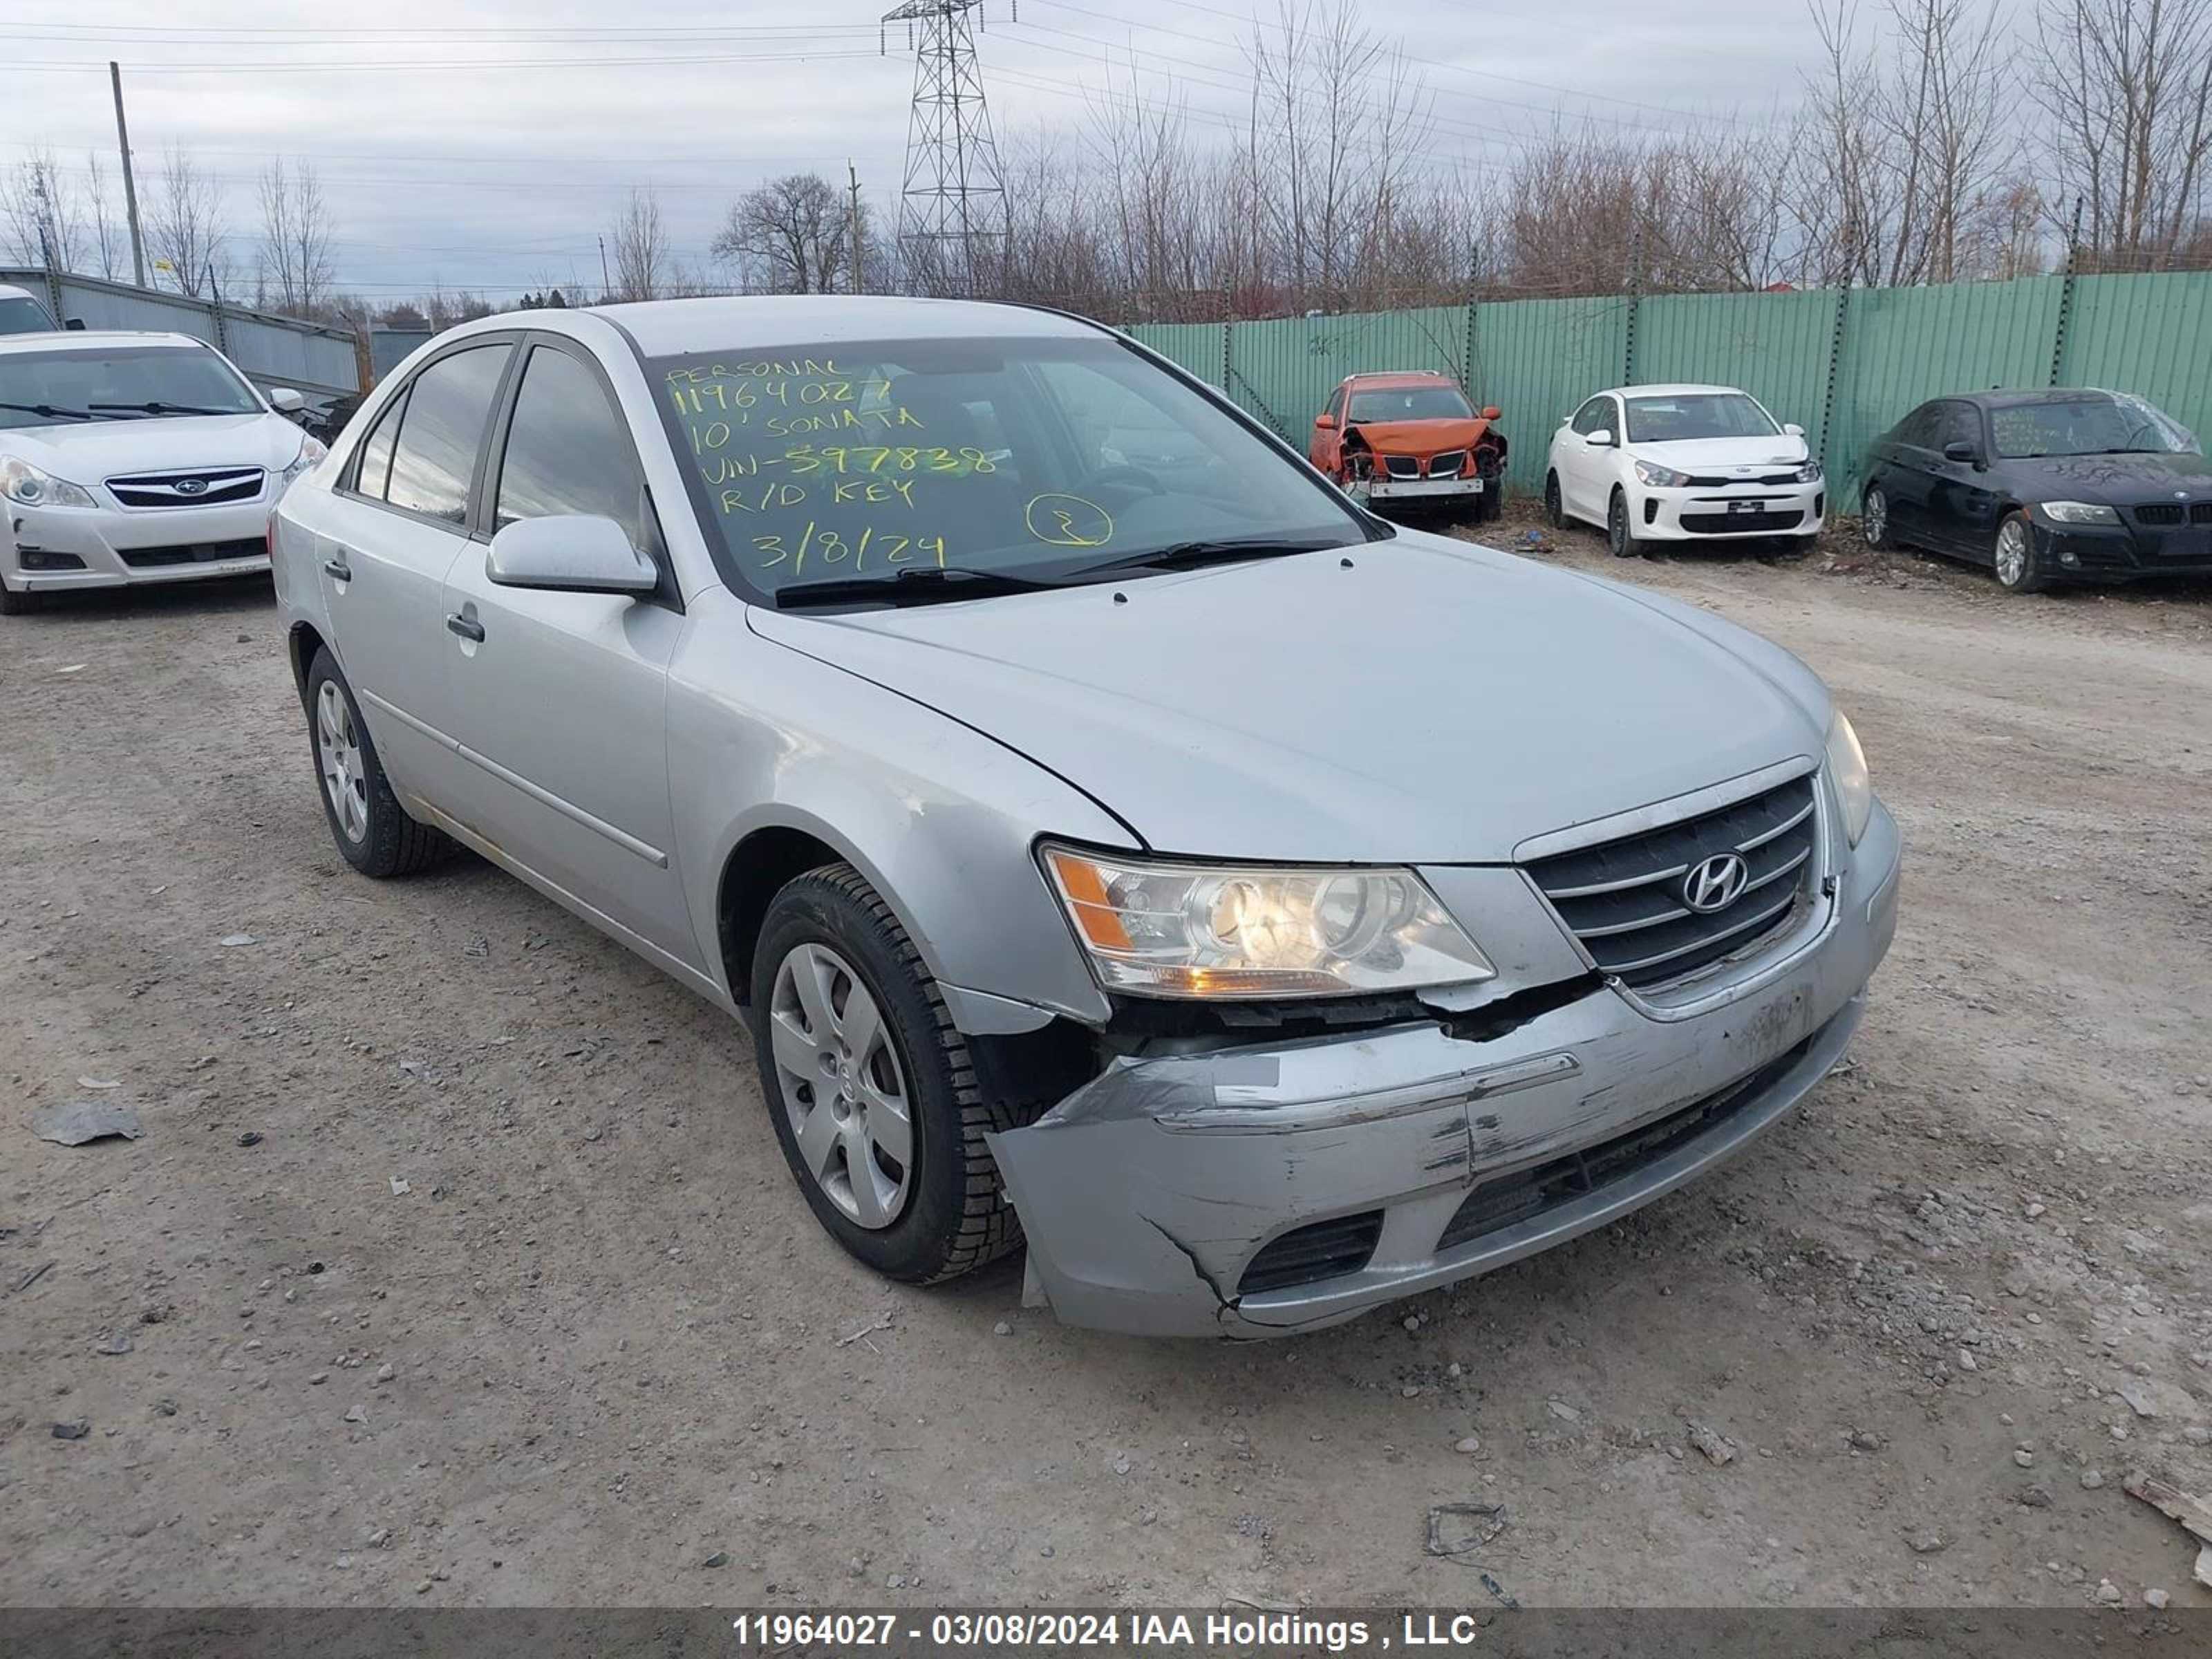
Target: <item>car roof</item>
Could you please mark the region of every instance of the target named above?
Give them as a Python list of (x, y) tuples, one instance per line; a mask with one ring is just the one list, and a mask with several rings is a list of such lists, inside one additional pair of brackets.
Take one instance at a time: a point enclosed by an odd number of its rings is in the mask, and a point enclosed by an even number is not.
[(207, 343), (192, 337), (175, 332), (125, 331), (76, 331), (0, 336), (0, 353), (93, 349), (119, 345), (210, 349)]
[(1696, 383), (1653, 383), (1607, 388), (1610, 393), (1625, 397), (1672, 396), (1703, 394), (1747, 395), (1739, 387), (1715, 384)]
[(1346, 376), (1343, 384), (1348, 386), (1389, 388), (1437, 384), (1456, 385), (1452, 377), (1439, 371), (1412, 370), (1353, 374)]
[(43, 307), (43, 301), (31, 290), (16, 285), (0, 283), (0, 298), (27, 298), (39, 301)]
[(2115, 398), (2118, 394), (2102, 388), (2078, 387), (2051, 387), (2038, 389), (1998, 389), (1947, 394), (1926, 401), (1963, 401), (1984, 408), (1996, 408), (2082, 398)]
[[(750, 351), (903, 338), (1031, 337), (1085, 337), (1102, 332), (1097, 325), (1040, 307), (970, 301), (897, 297), (828, 295), (771, 295), (697, 298), (623, 303), (579, 308), (621, 326), (647, 357), (678, 356), (695, 351)], [(481, 319), (479, 327), (515, 326), (515, 313)]]

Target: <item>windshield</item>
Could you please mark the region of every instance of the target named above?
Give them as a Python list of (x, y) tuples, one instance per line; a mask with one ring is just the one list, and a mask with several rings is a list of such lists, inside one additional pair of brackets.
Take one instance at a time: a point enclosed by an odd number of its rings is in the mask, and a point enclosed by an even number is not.
[(54, 331), (54, 324), (40, 304), (27, 296), (0, 296), (0, 335)]
[(1425, 385), (1404, 387), (1355, 391), (1351, 396), (1347, 419), (1349, 422), (1385, 422), (1472, 417), (1473, 411), (1467, 399), (1456, 387), (1442, 385)]
[(1115, 341), (1102, 338), (895, 341), (701, 353), (652, 361), (647, 373), (664, 389), (673, 441), (695, 467), (696, 507), (724, 555), (724, 569), (756, 593), (835, 579), (890, 581), (908, 572), (944, 568), (1051, 581), (1198, 542), (1333, 548), (1367, 540), (1365, 523), (1323, 485), (1214, 404)]
[(140, 346), (66, 349), (0, 354), (0, 428), (83, 423), (89, 421), (153, 418), (173, 414), (247, 414), (262, 412), (263, 405), (250, 386), (213, 351), (198, 348)]
[(2017, 459), (2127, 453), (2196, 453), (2197, 443), (2190, 433), (2146, 401), (2126, 394), (2088, 392), (2055, 397), (2040, 402), (1997, 405), (1990, 410), (1996, 448), (2001, 459)]
[(1780, 428), (1754, 399), (1740, 392), (1631, 397), (1626, 399), (1627, 441), (1635, 443), (1777, 435)]

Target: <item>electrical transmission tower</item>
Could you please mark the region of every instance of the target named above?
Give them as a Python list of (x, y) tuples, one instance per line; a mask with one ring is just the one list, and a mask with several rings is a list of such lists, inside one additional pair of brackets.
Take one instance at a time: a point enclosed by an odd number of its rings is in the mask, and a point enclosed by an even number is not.
[(1005, 183), (980, 76), (969, 16), (982, 0), (904, 0), (881, 21), (906, 22), (916, 56), (908, 148), (899, 213), (898, 241), (908, 285), (918, 292), (964, 296), (997, 292), (1003, 283), (1011, 225)]

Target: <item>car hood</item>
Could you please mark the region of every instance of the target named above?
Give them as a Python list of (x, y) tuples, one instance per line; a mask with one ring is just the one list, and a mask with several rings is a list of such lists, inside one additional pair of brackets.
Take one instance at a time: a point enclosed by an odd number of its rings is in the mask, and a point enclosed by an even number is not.
[(109, 477), (146, 471), (253, 465), (280, 471), (297, 457), (304, 436), (300, 428), (279, 415), (257, 413), (215, 416), (168, 416), (0, 429), (0, 451), (15, 453), (66, 480), (88, 485)]
[(1528, 836), (1661, 799), (1823, 748), (1826, 703), (1810, 675), (1785, 653), (1712, 618), (1679, 619), (1629, 591), (1466, 544), (1411, 532), (1369, 545), (1089, 586), (915, 607), (821, 615), (750, 609), (754, 631), (936, 708), (1024, 754), (1091, 794), (1155, 849), (1190, 854), (1297, 861), (1504, 862)]
[(2168, 500), (2180, 494), (2197, 501), (2212, 499), (2212, 465), (2201, 454), (2143, 453), (2020, 459), (1999, 463), (2008, 476), (2028, 494), (2042, 499), (2076, 499), (2108, 504), (2130, 504), (2148, 499)]
[(1630, 443), (1626, 447), (1630, 455), (1685, 471), (1709, 471), (1740, 466), (1754, 470), (1774, 466), (1802, 465), (1809, 457), (1803, 438), (1783, 434), (1760, 437), (1734, 437)]
[(1348, 433), (1358, 433), (1376, 453), (1425, 457), (1473, 446), (1489, 430), (1489, 422), (1479, 417), (1453, 417), (1417, 420), (1358, 422), (1348, 428)]

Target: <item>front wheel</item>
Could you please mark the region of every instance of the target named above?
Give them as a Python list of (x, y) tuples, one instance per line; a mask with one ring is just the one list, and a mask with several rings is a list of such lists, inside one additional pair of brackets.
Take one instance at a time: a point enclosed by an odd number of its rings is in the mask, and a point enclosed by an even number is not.
[(1862, 504), (1861, 526), (1863, 536), (1868, 547), (1875, 550), (1887, 550), (1895, 546), (1891, 536), (1889, 507), (1885, 492), (1880, 486), (1869, 486), (1864, 493)]
[(1544, 492), (1544, 510), (1547, 523), (1554, 530), (1564, 529), (1567, 523), (1559, 478), (1556, 471), (1547, 472)]
[(892, 1279), (924, 1285), (957, 1277), (1013, 1249), (1022, 1236), (983, 1136), (998, 1127), (983, 1101), (969, 1053), (922, 960), (894, 914), (857, 870), (840, 863), (798, 876), (771, 901), (755, 954), (751, 984), (757, 1066), (780, 1146), (816, 1219), (853, 1256)]
[(1615, 557), (1628, 558), (1646, 552), (1638, 544), (1632, 530), (1630, 508), (1625, 491), (1616, 489), (1612, 496), (1607, 514), (1607, 539), (1609, 546)]
[(2008, 515), (1998, 528), (1994, 550), (1994, 561), (1997, 581), (2008, 592), (2022, 594), (2038, 592), (2049, 584), (2032, 526), (2025, 513), (2016, 512)]
[(18, 592), (7, 586), (4, 577), (0, 577), (0, 615), (18, 615), (26, 613), (36, 608), (42, 596), (30, 592)]

